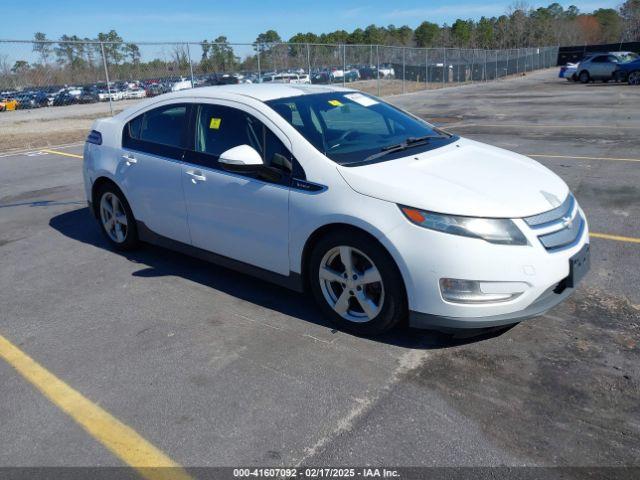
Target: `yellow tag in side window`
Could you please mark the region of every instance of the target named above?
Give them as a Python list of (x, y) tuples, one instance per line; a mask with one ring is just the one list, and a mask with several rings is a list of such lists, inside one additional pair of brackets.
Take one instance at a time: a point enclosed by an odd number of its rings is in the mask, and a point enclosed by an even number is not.
[(219, 118), (211, 118), (209, 128), (211, 129), (218, 130), (220, 127), (221, 123), (221, 119)]
[(339, 107), (344, 105), (338, 100), (329, 100), (328, 103), (333, 106), (335, 107)]

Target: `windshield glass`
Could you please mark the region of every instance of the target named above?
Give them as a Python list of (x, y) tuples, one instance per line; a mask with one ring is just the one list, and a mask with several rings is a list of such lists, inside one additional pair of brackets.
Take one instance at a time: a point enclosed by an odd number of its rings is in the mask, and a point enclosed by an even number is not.
[(632, 52), (625, 52), (627, 53), (618, 56), (620, 63), (627, 63), (635, 60), (639, 58), (640, 57), (636, 54)]
[(398, 109), (371, 96), (357, 92), (329, 92), (277, 99), (265, 102), (285, 119), (321, 152), (334, 161), (342, 165), (352, 165), (389, 160), (439, 147), (457, 140), (457, 138), (405, 113)]

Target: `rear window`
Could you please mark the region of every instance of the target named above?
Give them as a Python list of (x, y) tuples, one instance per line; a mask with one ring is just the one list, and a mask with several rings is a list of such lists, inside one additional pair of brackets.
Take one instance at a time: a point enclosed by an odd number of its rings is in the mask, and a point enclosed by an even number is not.
[(132, 120), (127, 124), (125, 128), (129, 138), (151, 143), (176, 147), (184, 147), (183, 142), (183, 132), (186, 122), (186, 105), (171, 105), (148, 111)]

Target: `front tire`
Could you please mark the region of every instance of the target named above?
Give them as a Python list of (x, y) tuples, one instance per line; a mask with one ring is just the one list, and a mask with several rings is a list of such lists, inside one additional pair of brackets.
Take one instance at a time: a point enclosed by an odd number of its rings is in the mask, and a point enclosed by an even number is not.
[(629, 85), (640, 85), (640, 71), (634, 71), (630, 73), (629, 73), (627, 81)]
[(126, 251), (136, 248), (139, 244), (139, 242), (135, 219), (126, 199), (120, 190), (113, 184), (109, 183), (100, 187), (96, 195), (98, 219), (103, 234), (111, 246), (116, 250)]
[(318, 241), (310, 255), (308, 279), (315, 299), (323, 313), (335, 324), (342, 329), (361, 335), (372, 336), (388, 331), (400, 323), (406, 316), (406, 295), (401, 275), (394, 261), (384, 248), (368, 235), (362, 232), (349, 230), (332, 232)]
[(581, 83), (585, 84), (589, 82), (590, 80), (590, 76), (588, 72), (586, 71), (582, 71), (579, 76), (579, 79)]

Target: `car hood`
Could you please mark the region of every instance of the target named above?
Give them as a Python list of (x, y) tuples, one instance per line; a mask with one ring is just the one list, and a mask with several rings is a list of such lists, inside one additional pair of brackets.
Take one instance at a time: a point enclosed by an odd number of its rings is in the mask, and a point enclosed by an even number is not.
[(561, 204), (570, 191), (564, 181), (551, 171), (537, 162), (523, 155), (467, 139), (461, 139), (446, 146), (425, 152), (396, 159), (362, 166), (338, 166), (338, 171), (351, 188), (361, 194), (387, 201), (435, 212), (459, 215), (504, 218), (520, 218), (547, 211)]

